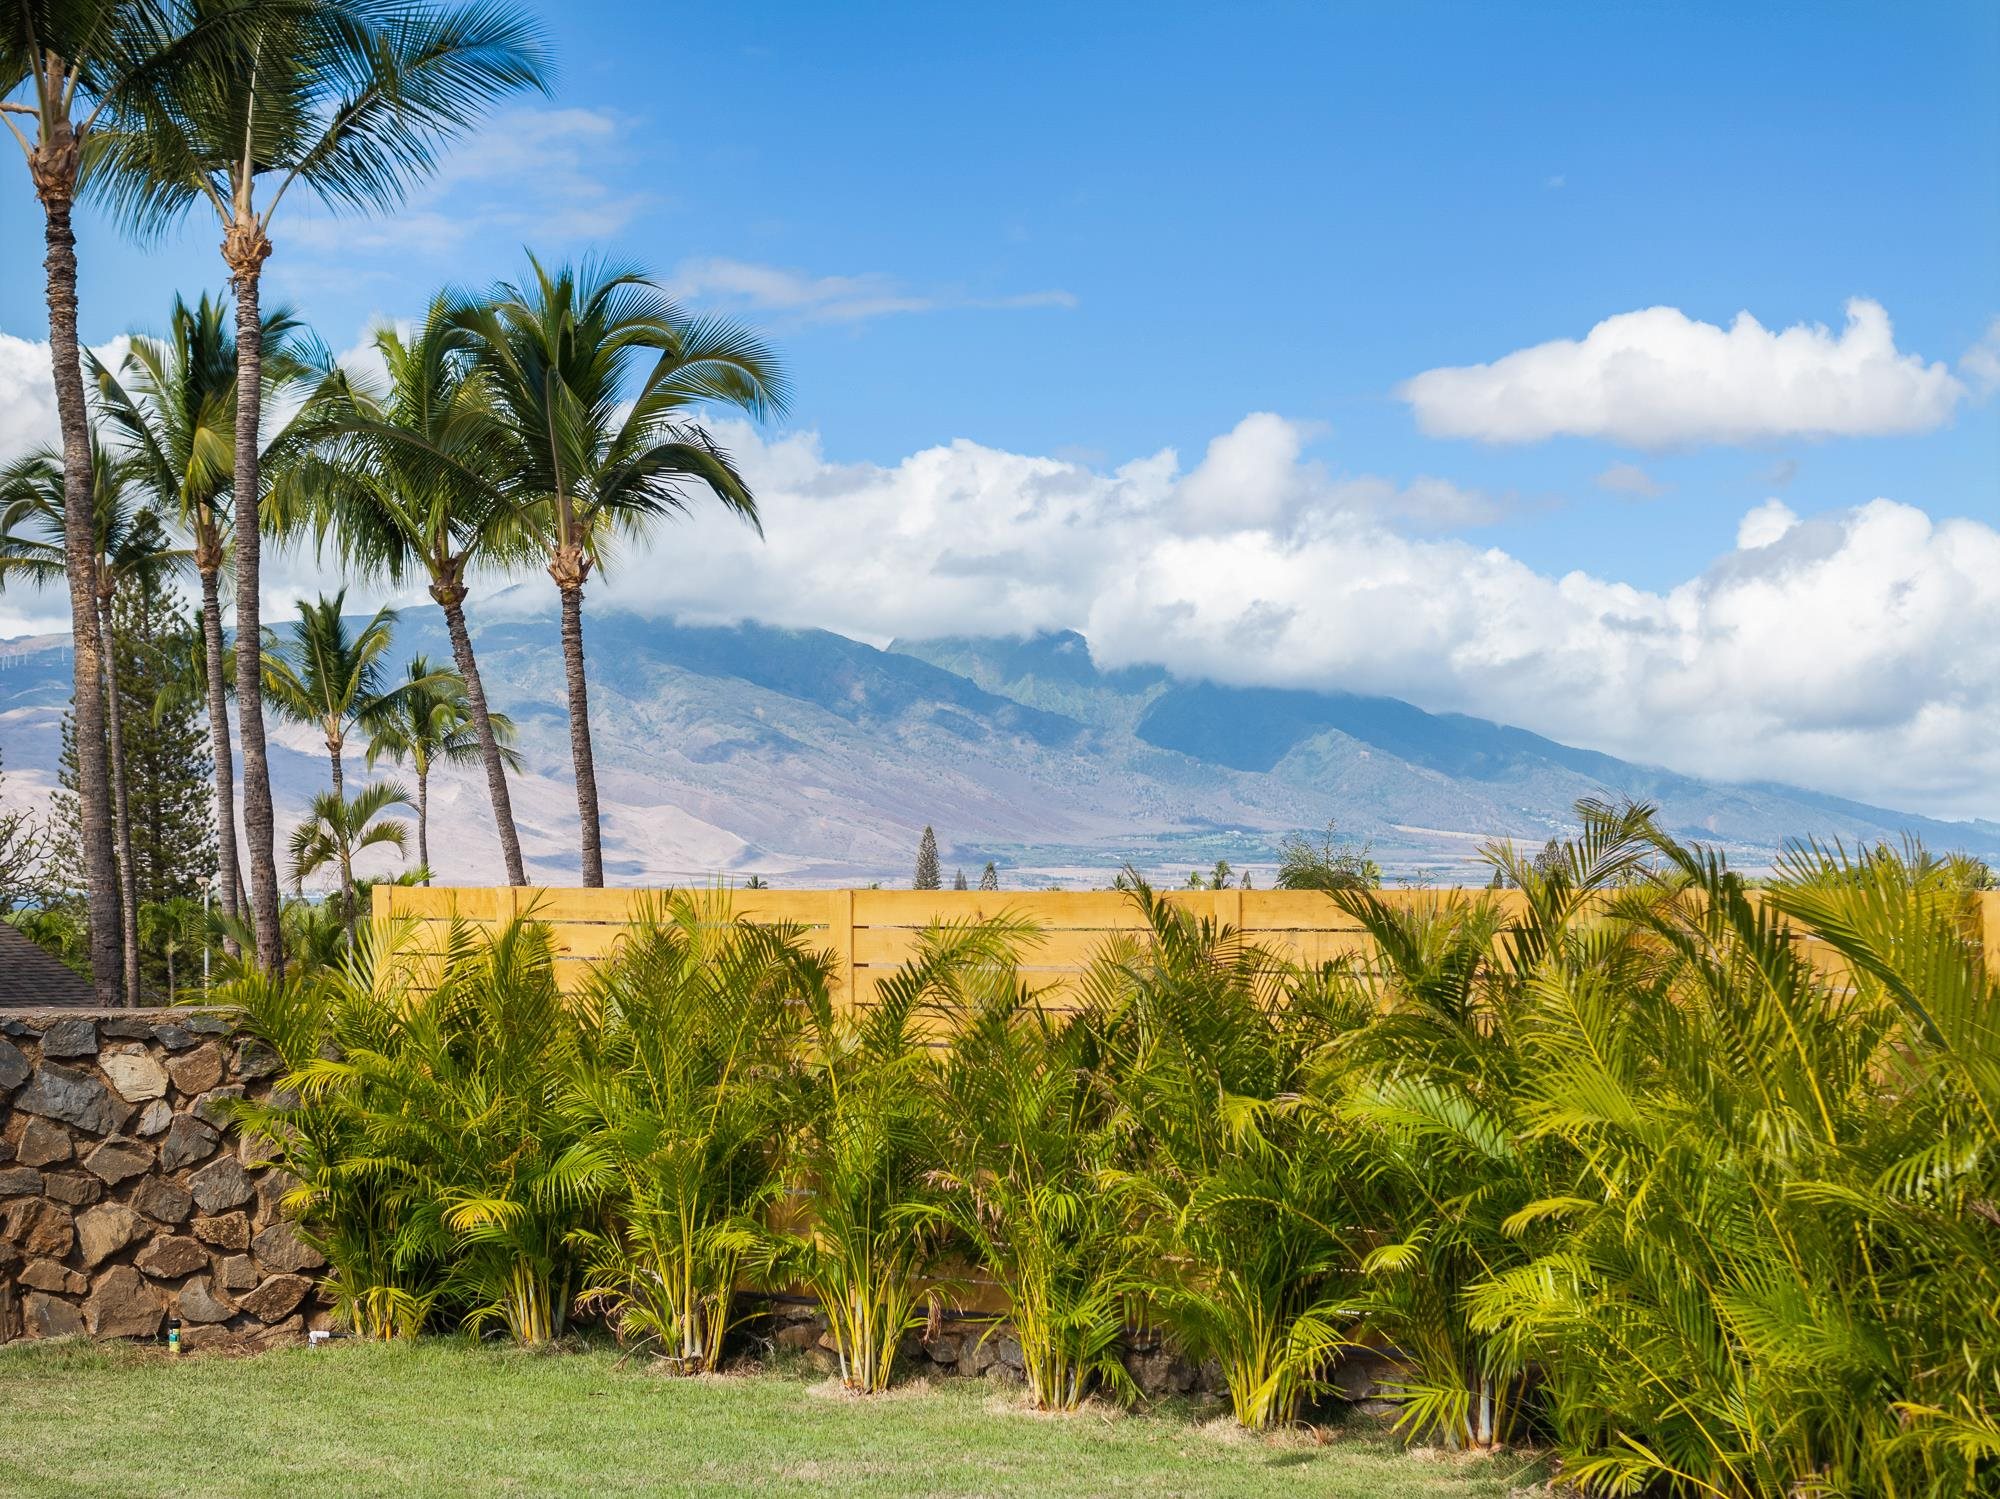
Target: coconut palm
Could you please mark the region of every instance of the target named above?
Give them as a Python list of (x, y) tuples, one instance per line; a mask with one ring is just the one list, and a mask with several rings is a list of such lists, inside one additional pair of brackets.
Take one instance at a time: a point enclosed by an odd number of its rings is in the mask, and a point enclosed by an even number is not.
[[(391, 647), (396, 611), (385, 606), (353, 632), (342, 615), (344, 588), (332, 596), (300, 602), (289, 640), (267, 646), (263, 654), (264, 679), (272, 705), (284, 718), (320, 731), (330, 761), (332, 797), (338, 802), (344, 795), (344, 752), (348, 736), (370, 719), (395, 713), (403, 696), (438, 685), (435, 676), (389, 687), (383, 684), (383, 659)], [(346, 864), (341, 865), (343, 906), (352, 907), (354, 894)]]
[[(495, 98), (543, 83), (547, 68), (538, 31), (505, 4), (420, 5), (391, 0), (299, 0), (268, 7), (251, 0), (185, 0), (185, 11), (199, 19), (222, 14), (232, 21), (225, 40), (129, 100), (127, 128), (105, 143), (107, 197), (129, 224), (142, 231), (160, 232), (200, 202), (214, 210), (237, 302), (238, 393), (233, 463), (236, 623), (241, 638), (260, 639), (260, 438), (263, 390), (260, 283), (275, 214), (295, 188), (337, 211), (380, 212), (393, 209), (412, 182), (434, 170), (442, 145), (471, 126)], [(258, 657), (239, 652), (237, 689), (244, 786), (244, 821), (259, 960), (271, 968), (281, 964), (274, 830)]]
[[(427, 834), (429, 777), (439, 766), (467, 766), (484, 763), (483, 745), (470, 715), (466, 683), (454, 673), (434, 669), (422, 654), (410, 661), (402, 687), (369, 713), (366, 726), (372, 731), (366, 756), (371, 769), (379, 759), (410, 762), (416, 778), (418, 861), (429, 884), (431, 865)], [(497, 751), (507, 769), (520, 770), (522, 759), (511, 747), (516, 729), (505, 714), (492, 713), (487, 721)]]
[(345, 563), (359, 572), (398, 582), (422, 576), (444, 616), (487, 784), (509, 884), (522, 886), (526, 879), (506, 774), (509, 765), (497, 716), (488, 705), (465, 615), (468, 574), (487, 566), (510, 567), (538, 551), (502, 488), (513, 465), (506, 428), (498, 421), (481, 380), (468, 374), (464, 332), (453, 322), (461, 304), (442, 295), (433, 300), (420, 327), (407, 339), (391, 327), (378, 331), (373, 342), (388, 371), (387, 391), (377, 392), (343, 371), (333, 372), (314, 397), (316, 444), (277, 486), (280, 504), (310, 520), (323, 540), (335, 541)]
[(62, 557), (70, 598), (78, 795), (84, 881), (89, 898), (89, 964), (99, 1003), (114, 1002), (121, 952), (120, 915), (103, 679), (107, 669), (99, 641), (93, 565), (91, 435), (77, 327), (77, 259), (72, 214), (86, 152), (107, 109), (115, 119), (122, 101), (173, 66), (184, 38), (153, 36), (129, 0), (7, 0), (0, 13), (0, 117), (22, 151), (44, 217), (46, 284), (55, 398), (62, 445), (61, 469), (68, 499)]
[[(175, 297), (165, 339), (135, 337), (115, 370), (88, 356), (101, 410), (132, 458), (159, 511), (174, 517), (192, 542), (192, 560), (201, 585), (205, 700), (215, 772), (215, 811), (222, 906), (227, 934), (239, 918), (239, 875), (232, 751), (228, 717), (220, 575), (227, 558), (237, 380), (235, 345), (226, 304), (205, 294), (192, 306)], [(267, 396), (302, 377), (306, 365), (292, 350), (302, 327), (287, 309), (265, 311), (260, 332)], [(231, 934), (224, 943), (233, 957), (237, 945)]]
[(589, 718), (581, 612), (585, 581), (609, 557), (618, 538), (635, 536), (660, 517), (683, 511), (701, 490), (746, 521), (757, 526), (756, 499), (728, 457), (691, 418), (699, 408), (719, 403), (760, 418), (783, 410), (786, 382), (772, 354), (754, 335), (725, 321), (689, 319), (638, 271), (595, 262), (549, 269), (533, 259), (527, 282), (500, 286), (491, 302), (468, 306), (458, 320), (473, 336), (473, 358), (512, 434), (517, 465), (508, 488), (544, 548), (548, 570), (559, 591), (571, 739), (581, 830), (581, 881), (591, 887), (603, 885), (601, 838)]
[[(93, 636), (105, 663), (103, 690), (109, 746), (123, 985), (127, 1004), (139, 1002), (139, 945), (136, 870), (125, 765), (122, 708), (111, 622), (113, 602), (123, 586), (156, 586), (186, 561), (187, 553), (174, 548), (156, 513), (137, 504), (139, 470), (132, 460), (115, 457), (93, 441), (91, 455)], [(66, 574), (68, 488), (62, 456), (46, 451), (18, 461), (0, 473), (0, 587), (9, 573), (49, 585)]]
[(350, 799), (335, 790), (316, 796), (305, 819), (293, 831), (289, 846), (293, 891), (301, 892), (305, 881), (332, 864), (338, 872), (343, 926), (351, 949), (356, 931), (353, 866), (356, 857), (369, 848), (383, 846), (405, 851), (408, 827), (400, 821), (382, 817), (390, 808), (413, 806), (407, 789), (395, 782), (377, 782), (366, 787)]

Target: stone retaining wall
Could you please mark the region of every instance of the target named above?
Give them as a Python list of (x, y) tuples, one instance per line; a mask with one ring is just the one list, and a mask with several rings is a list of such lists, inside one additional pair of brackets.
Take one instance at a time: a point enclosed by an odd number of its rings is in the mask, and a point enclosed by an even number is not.
[(107, 1338), (157, 1338), (169, 1317), (179, 1318), (183, 1347), (264, 1346), (303, 1340), (308, 1329), (331, 1325), (315, 1275), (324, 1263), (282, 1220), (277, 1204), (296, 1178), (264, 1164), (262, 1142), (237, 1130), (221, 1112), (224, 1099), (267, 1096), (280, 1064), (262, 1044), (235, 1036), (222, 1016), (188, 1009), (0, 1013), (0, 1339), (86, 1334)]

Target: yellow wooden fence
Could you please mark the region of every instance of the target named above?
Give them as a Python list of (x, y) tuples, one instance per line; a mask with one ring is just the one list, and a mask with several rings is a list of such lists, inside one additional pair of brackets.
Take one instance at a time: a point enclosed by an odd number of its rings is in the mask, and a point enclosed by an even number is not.
[[(752, 920), (799, 923), (813, 942), (834, 954), (844, 992), (865, 1006), (881, 981), (913, 954), (919, 934), (934, 920), (1011, 915), (1037, 924), (1043, 935), (1023, 953), (1024, 978), (1058, 992), (1069, 985), (1109, 937), (1144, 925), (1133, 899), (1121, 892), (1004, 892), (843, 889), (823, 890), (735, 890), (728, 895), (730, 912)], [(547, 923), (553, 931), (564, 986), (576, 987), (592, 964), (610, 956), (634, 917), (665, 892), (641, 889), (377, 887), (372, 892), (376, 918), (411, 918), (440, 933), (453, 918), (489, 928), (523, 915)], [(1236, 927), (1250, 940), (1279, 956), (1312, 964), (1368, 950), (1368, 940), (1352, 917), (1320, 891), (1165, 891), (1173, 903)], [(1980, 933), (1988, 945), (2000, 938), (2000, 893), (1980, 896)], [(1433, 901), (1453, 892), (1404, 890), (1381, 892), (1391, 905)], [(1517, 904), (1519, 893), (1479, 891), (1459, 892)], [(1831, 952), (1814, 952), (1815, 960), (1835, 971), (1841, 966)]]

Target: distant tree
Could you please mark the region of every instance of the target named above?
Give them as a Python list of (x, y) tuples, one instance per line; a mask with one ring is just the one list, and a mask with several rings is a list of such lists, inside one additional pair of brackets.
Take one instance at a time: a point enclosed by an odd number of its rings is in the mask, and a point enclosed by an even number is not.
[(966, 891), (969, 887), (963, 869), (959, 868), (955, 874), (952, 888), (957, 891)]
[[(50, 862), (50, 832), (45, 822), (27, 810), (0, 808), (0, 917), (24, 906), (42, 906), (51, 897), (54, 872)], [(4, 788), (4, 773), (0, 773), (0, 788)]]
[(934, 890), (941, 888), (941, 873), (938, 849), (934, 831), (931, 826), (926, 825), (923, 830), (917, 856), (913, 888), (921, 890)]
[(978, 887), (982, 891), (998, 891), (1000, 887), (996, 866), (993, 861), (987, 861), (984, 866)]
[(751, 874), (746, 881), (743, 888), (750, 890), (764, 890), (770, 888), (769, 884), (761, 875)]
[(1242, 873), (1239, 882), (1239, 888), (1246, 890), (1253, 889), (1252, 875), (1250, 870), (1246, 869)]
[(1191, 870), (1184, 884), (1184, 888), (1194, 890), (1200, 890), (1208, 888), (1207, 882), (1199, 870)]
[(1277, 886), (1283, 889), (1333, 890), (1378, 888), (1383, 883), (1380, 868), (1371, 856), (1369, 844), (1356, 845), (1339, 832), (1331, 820), (1317, 838), (1295, 833), (1281, 841)]
[[(483, 745), (469, 705), (466, 681), (455, 671), (435, 669), (421, 653), (409, 662), (401, 691), (382, 697), (363, 725), (372, 731), (366, 756), (371, 769), (380, 758), (412, 764), (416, 777), (418, 860), (429, 884), (428, 795), (431, 772), (442, 766), (467, 767), (484, 763)], [(511, 719), (499, 712), (488, 712), (488, 723), (496, 751), (504, 767), (518, 772), (524, 763), (511, 745), (516, 733)]]
[(381, 817), (390, 807), (414, 805), (409, 792), (397, 782), (372, 783), (351, 799), (330, 791), (314, 798), (307, 818), (294, 829), (290, 842), (293, 890), (302, 892), (304, 881), (330, 865), (339, 871), (341, 923), (350, 947), (355, 939), (357, 898), (352, 862), (365, 849), (385, 844), (402, 852), (406, 849), (407, 826), (399, 820)]

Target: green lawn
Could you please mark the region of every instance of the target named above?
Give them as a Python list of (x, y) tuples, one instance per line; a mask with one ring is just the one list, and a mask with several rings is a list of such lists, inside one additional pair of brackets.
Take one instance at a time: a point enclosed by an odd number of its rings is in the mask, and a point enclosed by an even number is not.
[(0, 1490), (10, 1496), (283, 1495), (682, 1494), (1320, 1496), (1342, 1499), (1429, 1495), (1497, 1499), (1541, 1476), (1518, 1459), (1457, 1460), (1405, 1452), (1377, 1436), (1335, 1432), (1322, 1444), (1303, 1434), (1252, 1440), (1205, 1413), (1033, 1415), (1012, 1392), (955, 1380), (866, 1400), (844, 1396), (823, 1379), (773, 1373), (688, 1380), (661, 1377), (608, 1351), (538, 1355), (438, 1341), (397, 1348), (346, 1343), (248, 1358), (188, 1357), (71, 1342), (0, 1347)]

